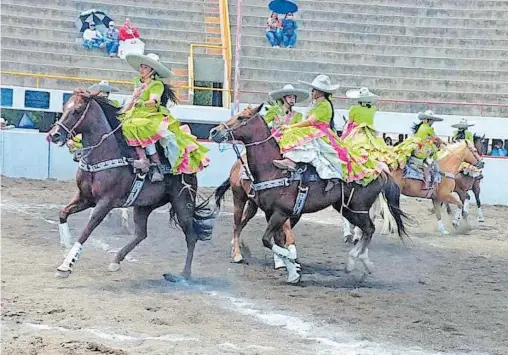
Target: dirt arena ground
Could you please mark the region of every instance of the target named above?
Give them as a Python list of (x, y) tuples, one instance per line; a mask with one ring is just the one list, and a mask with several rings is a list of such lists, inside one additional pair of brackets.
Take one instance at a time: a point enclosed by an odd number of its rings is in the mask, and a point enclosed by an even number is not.
[[(340, 219), (331, 210), (307, 216), (296, 228), (298, 253), (303, 269), (302, 283), (296, 286), (286, 285), (284, 272), (272, 270), (272, 253), (263, 249), (260, 238), (265, 227), (264, 217), (256, 217), (247, 227), (243, 234), (248, 264), (230, 264), (230, 243), (232, 222), (230, 202), (220, 215), (212, 241), (198, 244), (192, 278), (190, 282), (170, 283), (161, 278), (164, 272), (181, 272), (186, 251), (182, 232), (169, 228), (167, 208), (156, 210), (149, 220), (149, 238), (134, 250), (118, 272), (107, 272), (107, 266), (114, 253), (131, 238), (118, 225), (117, 217), (99, 227), (85, 245), (83, 253), (70, 278), (63, 280), (53, 278), (55, 269), (64, 258), (58, 235), (58, 210), (71, 198), (75, 183), (2, 178), (2, 238), (1, 242), (2, 290), (2, 354), (306, 354), (433, 354), (437, 353), (508, 354), (508, 208), (492, 206), (484, 207), (486, 223), (476, 223), (475, 209), (471, 208), (470, 227), (446, 237), (437, 235), (434, 217), (429, 214), (430, 202), (404, 199), (403, 209), (419, 219), (408, 227), (412, 241), (405, 246), (395, 237), (375, 235), (369, 255), (376, 266), (376, 273), (364, 277), (362, 268), (350, 274), (344, 274), (347, 246), (343, 243)], [(76, 238), (89, 217), (87, 211), (69, 218), (72, 235)]]

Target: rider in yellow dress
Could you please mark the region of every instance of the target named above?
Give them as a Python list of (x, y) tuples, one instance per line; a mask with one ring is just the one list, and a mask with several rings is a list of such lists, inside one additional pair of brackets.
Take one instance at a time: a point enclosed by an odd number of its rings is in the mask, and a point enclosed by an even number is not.
[[(162, 80), (171, 76), (172, 72), (160, 62), (159, 56), (153, 53), (144, 55), (138, 54), (127, 54), (125, 59), (132, 68), (138, 71), (140, 75), (134, 79), (134, 91), (132, 99), (120, 117), (123, 122), (122, 131), (128, 145), (134, 147), (139, 158), (134, 161), (134, 167), (147, 171), (150, 164), (147, 154), (153, 163), (160, 167), (160, 158), (155, 147), (155, 143), (162, 139), (161, 144), (170, 163), (173, 174), (190, 174), (198, 172), (209, 164), (209, 159), (207, 155), (208, 149), (197, 141), (196, 137), (192, 135), (187, 125), (181, 126), (179, 121), (174, 118), (166, 106), (169, 100), (176, 104), (178, 100), (169, 85), (165, 84)], [(155, 171), (152, 176), (152, 181), (163, 181), (162, 171)]]
[(366, 153), (370, 156), (377, 160), (385, 163), (394, 169), (397, 165), (396, 155), (392, 147), (389, 147), (382, 138), (377, 136), (374, 124), (374, 119), (377, 109), (376, 105), (377, 95), (373, 94), (366, 86), (359, 89), (348, 90), (345, 95), (354, 102), (349, 111), (349, 119), (344, 128), (341, 138), (347, 146)]
[(452, 125), (453, 128), (456, 128), (452, 135), (452, 141), (457, 141), (462, 140), (464, 139), (469, 141), (474, 144), (474, 138), (473, 133), (471, 133), (468, 129), (468, 128), (473, 126), (476, 124), (472, 122), (470, 123), (467, 119), (463, 118), (461, 121), (456, 124)]
[(325, 75), (318, 75), (311, 83), (300, 81), (312, 88), (312, 96), (313, 102), (307, 114), (306, 119), (300, 122), (283, 126), (283, 134), (279, 143), (284, 159), (274, 161), (274, 165), (281, 169), (294, 170), (297, 163), (308, 163), (315, 167), (320, 178), (328, 181), (325, 191), (329, 191), (340, 179), (347, 181), (355, 181), (363, 184), (367, 184), (376, 178), (379, 173), (383, 168), (379, 163), (369, 159), (369, 157), (348, 149), (334, 131), (334, 109), (331, 100), (332, 93), (338, 90), (339, 84), (332, 85), (329, 77)]

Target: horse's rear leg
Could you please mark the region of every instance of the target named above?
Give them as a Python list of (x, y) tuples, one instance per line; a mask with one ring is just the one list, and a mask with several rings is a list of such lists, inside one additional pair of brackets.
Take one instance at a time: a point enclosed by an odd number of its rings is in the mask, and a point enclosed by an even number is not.
[(135, 206), (133, 216), (135, 227), (135, 238), (118, 252), (113, 260), (108, 267), (109, 271), (118, 271), (120, 268), (120, 264), (131, 251), (142, 241), (147, 237), (147, 221), (150, 214), (157, 206)]
[(91, 207), (92, 205), (90, 201), (83, 199), (80, 192), (78, 191), (69, 203), (69, 204), (62, 209), (59, 214), (59, 226), (60, 242), (64, 247), (69, 248), (71, 247), (72, 238), (71, 234), (70, 229), (67, 222), (68, 216), (72, 214), (77, 213)]
[[(256, 213), (258, 208), (256, 204), (252, 201), (248, 200), (247, 194), (239, 187), (232, 187), (233, 197), (233, 220), (234, 224), (233, 229), (233, 238), (231, 242), (232, 246), (231, 255), (233, 262), (238, 263), (243, 262), (243, 257), (241, 253), (240, 242), (240, 238), (241, 232), (245, 226)], [(246, 204), (248, 208), (244, 208)]]
[(475, 180), (473, 184), (472, 190), (474, 194), (476, 200), (477, 208), (477, 212), (478, 222), (484, 222), (485, 220), (481, 206), (480, 195), (480, 184), (481, 180)]
[[(92, 216), (83, 230), (78, 240), (69, 251), (61, 265), (57, 268), (57, 272), (55, 276), (65, 278), (69, 276), (74, 266), (77, 262), (82, 252), (82, 246), (96, 227), (100, 224), (112, 208), (113, 203), (109, 200), (101, 200), (96, 206)], [(65, 221), (68, 215), (66, 210), (61, 216), (60, 222)]]

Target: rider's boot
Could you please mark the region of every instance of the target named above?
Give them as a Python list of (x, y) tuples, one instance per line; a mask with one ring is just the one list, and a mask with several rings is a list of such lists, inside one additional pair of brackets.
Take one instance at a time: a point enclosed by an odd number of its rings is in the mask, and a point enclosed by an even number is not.
[[(150, 155), (150, 158), (153, 163), (157, 164), (156, 169), (154, 169), (151, 179), (152, 182), (160, 182), (164, 180), (164, 175), (162, 174), (161, 165), (160, 159), (158, 154), (155, 150), (155, 153)], [(154, 151), (150, 151), (150, 153), (152, 152)]]
[(283, 170), (296, 171), (296, 163), (289, 159), (285, 158), (286, 159), (278, 160), (274, 160), (273, 163), (276, 167)]

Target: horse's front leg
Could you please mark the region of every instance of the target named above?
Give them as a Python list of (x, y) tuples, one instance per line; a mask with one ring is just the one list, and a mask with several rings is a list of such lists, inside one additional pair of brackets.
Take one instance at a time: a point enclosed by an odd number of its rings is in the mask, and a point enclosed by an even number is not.
[(78, 191), (69, 203), (69, 204), (62, 209), (59, 213), (59, 226), (60, 244), (66, 248), (71, 248), (72, 236), (67, 221), (69, 215), (85, 210), (93, 205), (91, 202), (83, 198), (80, 192)]
[(94, 209), (93, 215), (89, 220), (87, 224), (81, 233), (80, 237), (76, 243), (72, 246), (61, 265), (57, 268), (57, 272), (55, 276), (65, 278), (69, 276), (74, 266), (77, 262), (82, 252), (82, 246), (96, 227), (102, 222), (104, 218), (112, 208), (113, 206), (112, 200), (108, 199), (104, 199), (99, 201)]
[(262, 238), (263, 245), (282, 259), (286, 267), (288, 274), (287, 282), (292, 283), (298, 283), (301, 277), (296, 264), (294, 254), (289, 250), (273, 243), (272, 239), (276, 240), (279, 235), (282, 231), (283, 224), (289, 219), (282, 212), (276, 211), (273, 213), (267, 213), (266, 216), (268, 221), (268, 225)]

